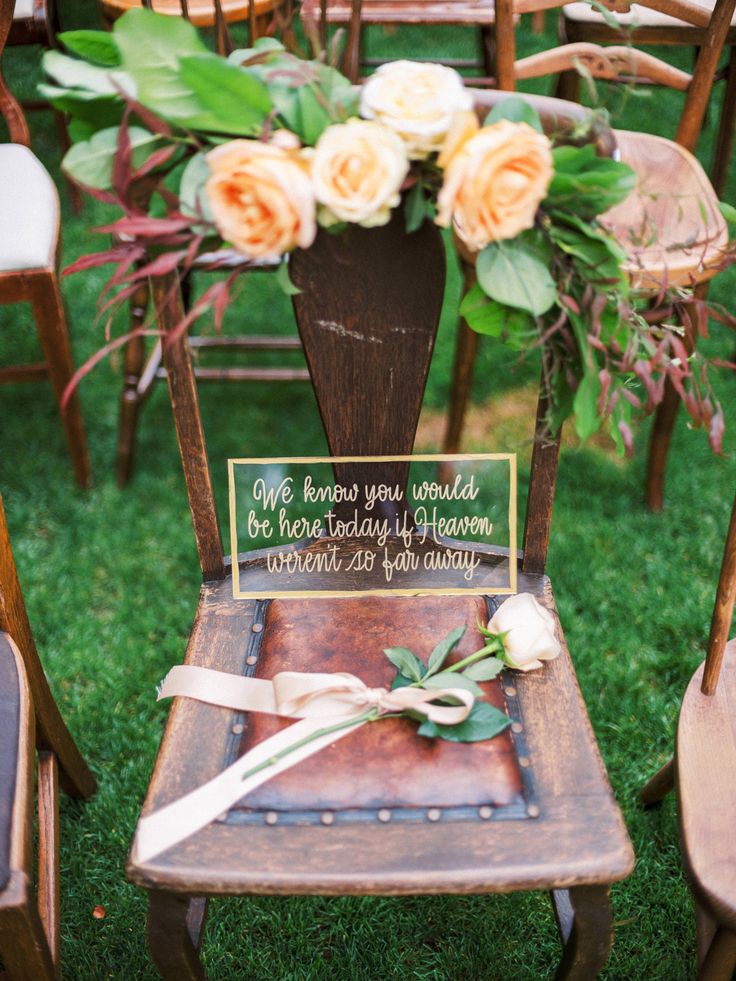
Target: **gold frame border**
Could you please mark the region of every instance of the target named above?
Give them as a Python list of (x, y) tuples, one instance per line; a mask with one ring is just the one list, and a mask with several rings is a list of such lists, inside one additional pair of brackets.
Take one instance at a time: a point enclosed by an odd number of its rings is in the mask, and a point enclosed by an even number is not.
[(518, 571), (517, 544), (517, 453), (476, 453), (472, 454), (428, 454), (406, 455), (245, 458), (228, 458), (228, 490), (230, 529), (230, 550), (234, 599), (292, 598), (378, 596), (465, 595), (484, 595), (488, 593), (488, 588), (454, 588), (335, 590), (277, 590), (267, 594), (241, 591), (238, 553), (234, 465), (239, 464), (283, 464), (379, 462), (455, 462), (504, 460), (509, 462), (510, 474), (508, 507), (510, 587), (495, 589), (494, 595), (508, 595), (517, 593)]

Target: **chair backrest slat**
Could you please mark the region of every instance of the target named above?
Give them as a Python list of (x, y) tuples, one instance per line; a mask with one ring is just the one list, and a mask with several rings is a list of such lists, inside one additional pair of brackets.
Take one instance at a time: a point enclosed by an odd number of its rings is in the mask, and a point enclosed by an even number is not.
[[(225, 568), (220, 531), (200, 411), (196, 382), (186, 335), (182, 335), (173, 343), (163, 336), (163, 359), (167, 374), (168, 386), (201, 568), (205, 581), (225, 579)], [(165, 336), (182, 323), (185, 316), (178, 275), (173, 273), (165, 277), (158, 277), (153, 280), (153, 297), (158, 315), (159, 325)]]
[(732, 621), (736, 594), (736, 501), (735, 499), (728, 530), (712, 618), (701, 690), (705, 695), (711, 695), (716, 691), (728, 636)]

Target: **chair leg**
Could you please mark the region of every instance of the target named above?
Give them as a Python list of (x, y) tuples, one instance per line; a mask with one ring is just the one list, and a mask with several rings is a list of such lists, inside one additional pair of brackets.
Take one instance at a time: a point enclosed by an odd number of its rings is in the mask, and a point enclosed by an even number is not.
[(697, 981), (730, 981), (736, 964), (736, 934), (723, 927), (718, 927), (705, 957), (698, 970)]
[(60, 887), (59, 864), (59, 813), (58, 800), (59, 782), (58, 763), (54, 753), (40, 750), (38, 757), (38, 811), (39, 833), (38, 872), (38, 909), (53, 961), (59, 964), (60, 932)]
[(564, 890), (554, 890), (551, 895), (563, 947), (563, 955), (555, 977), (556, 981), (593, 981), (606, 963), (613, 939), (613, 923), (608, 886), (580, 886)]
[[(54, 110), (56, 126), (59, 142), (59, 146), (63, 154), (67, 152), (71, 145), (66, 118), (63, 113)], [(81, 214), (83, 205), (82, 193), (79, 186), (70, 177), (65, 177), (69, 198), (73, 213), (77, 215)]]
[(205, 974), (198, 954), (198, 950), (204, 918), (204, 906), (206, 900), (190, 898), (153, 890), (149, 897), (148, 928), (148, 942), (152, 960), (165, 981), (205, 981)]
[(652, 776), (640, 792), (640, 798), (641, 802), (645, 807), (649, 807), (658, 803), (674, 788), (675, 776), (675, 766), (674, 759), (670, 759)]
[(712, 183), (718, 197), (722, 197), (725, 189), (734, 139), (734, 132), (736, 128), (736, 46), (730, 48), (726, 80), (713, 166)]
[(694, 896), (696, 926), (697, 948), (697, 967), (700, 968), (705, 960), (717, 930), (717, 923), (712, 917), (707, 909)]
[(485, 77), (495, 79), (496, 75), (495, 31), (492, 26), (484, 25), (478, 28), (478, 37), (480, 53), (480, 61)]
[[(41, 345), (47, 362), (50, 380), (59, 405), (65, 389), (73, 374), (73, 367), (66, 318), (57, 278), (53, 271), (39, 277), (32, 286), (31, 302)], [(81, 487), (87, 487), (92, 482), (86, 440), (78, 395), (76, 390), (69, 400), (65, 410), (61, 411), (61, 419), (77, 481)]]
[(472, 380), (478, 344), (478, 334), (470, 329), (463, 319), (458, 319), (455, 352), (447, 424), (443, 445), (443, 452), (448, 454), (459, 453), (462, 434)]
[(6, 969), (13, 981), (55, 981), (58, 977), (45, 936), (44, 929), (35, 906), (35, 899), (30, 895), (28, 901), (23, 905), (0, 911), (0, 954)]
[[(139, 385), (145, 358), (145, 341), (143, 336), (137, 335), (130, 340), (125, 348), (123, 389), (121, 395), (116, 468), (117, 484), (122, 487), (129, 481), (133, 468), (138, 415), (142, 398), (139, 392)], [(143, 283), (132, 296), (130, 302), (130, 328), (133, 330), (143, 325), (148, 306), (149, 294), (148, 283)]]

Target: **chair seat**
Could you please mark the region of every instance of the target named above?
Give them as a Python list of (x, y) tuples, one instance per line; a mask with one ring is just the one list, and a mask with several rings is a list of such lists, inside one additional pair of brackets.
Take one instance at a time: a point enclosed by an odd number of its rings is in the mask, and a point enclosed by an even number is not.
[[(422, 0), (363, 0), (361, 8), (361, 23), (393, 24), (466, 24), (478, 26), (495, 23), (495, 10), (492, 0)], [(328, 0), (327, 18), (330, 23), (349, 24), (351, 16), (351, 6), (349, 0)], [(320, 20), (320, 0), (304, 0), (302, 7), (302, 15), (305, 19)]]
[[(514, 727), (488, 743), (436, 745), (415, 735), (413, 723), (391, 719), (361, 729), (262, 786), (208, 827), (149, 862), (128, 864), (129, 878), (141, 885), (195, 893), (390, 894), (434, 892), (488, 892), (613, 882), (626, 876), (633, 866), (633, 852), (600, 759), (569, 656), (566, 651), (539, 673), (506, 672), (487, 688), (490, 700), (507, 709)], [(477, 648), (475, 620), (485, 601), (478, 597), (369, 597), (257, 601), (232, 599), (232, 579), (204, 585), (186, 661), (219, 670), (270, 677), (278, 670), (352, 670), (370, 685), (388, 683), (393, 673), (381, 650), (394, 643), (409, 646), (426, 659), (432, 645), (453, 625), (469, 624), (460, 654)], [(175, 699), (145, 806), (144, 815), (199, 786), (283, 723), (270, 717), (243, 714), (183, 698)], [(519, 590), (533, 591), (553, 609), (552, 593), (547, 578), (520, 576)]]
[(0, 272), (52, 267), (55, 262), (55, 254), (59, 228), (59, 200), (56, 188), (50, 176), (41, 163), (27, 147), (17, 144), (0, 144)]
[[(215, 9), (214, 0), (187, 0), (187, 19), (197, 27), (207, 27), (215, 24)], [(221, 8), (226, 20), (231, 23), (246, 20), (249, 15), (249, 0), (221, 0)], [(113, 20), (129, 9), (142, 6), (140, 0), (102, 0), (103, 11), (108, 18)], [(174, 16), (183, 16), (182, 0), (153, 0), (151, 6), (156, 13)], [(282, 4), (283, 0), (255, 0), (255, 10), (256, 16), (268, 13)]]
[(704, 665), (695, 672), (685, 694), (678, 722), (676, 755), (678, 804), (683, 854), (688, 872), (699, 896), (717, 915), (717, 920), (736, 931), (736, 846), (733, 833), (734, 815), (736, 811), (736, 638), (727, 645), (717, 691), (710, 697), (700, 692)]
[[(635, 28), (672, 28), (696, 30), (703, 30), (670, 15), (636, 4), (632, 4), (630, 10), (624, 13), (614, 12), (612, 15), (620, 25)], [(607, 23), (602, 14), (589, 3), (583, 2), (568, 3), (562, 8), (565, 19), (578, 24), (585, 24), (602, 25)], [(714, 4), (705, 2), (698, 3), (709, 16), (712, 11)], [(736, 27), (736, 14), (734, 14), (731, 24)]]
[(22, 722), (21, 687), (15, 653), (7, 634), (0, 632), (0, 893), (7, 887), (10, 877), (13, 851), (12, 838), (15, 824), (16, 798), (20, 741), (20, 730)]
[(13, 15), (13, 20), (29, 19), (33, 17), (34, 7), (34, 0), (16, 0)]
[(625, 131), (615, 131), (622, 160), (633, 168), (638, 178), (638, 186), (625, 201), (606, 212), (602, 219), (630, 255), (627, 270), (634, 284), (642, 288), (658, 290), (663, 283), (673, 286), (687, 286), (708, 280), (717, 272), (728, 238), (727, 226), (718, 208), (718, 200), (707, 176), (694, 156), (674, 142), (658, 136)]

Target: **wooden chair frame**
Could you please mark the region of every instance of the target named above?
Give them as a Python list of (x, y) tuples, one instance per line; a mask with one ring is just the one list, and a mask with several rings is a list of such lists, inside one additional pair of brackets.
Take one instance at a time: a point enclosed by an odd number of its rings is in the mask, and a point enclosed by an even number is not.
[[(407, 849), (403, 822), (279, 827), (272, 821), (246, 826), (217, 822), (150, 861), (129, 860), (128, 877), (150, 892), (148, 941), (156, 967), (166, 979), (202, 979), (203, 971), (198, 956), (207, 896), (231, 894), (348, 894), (488, 893), (537, 888), (551, 891), (563, 945), (558, 979), (594, 979), (606, 959), (612, 938), (609, 885), (630, 873), (634, 857), (594, 742), (566, 648), (560, 658), (534, 678), (517, 673), (505, 682), (507, 697), (519, 697), (528, 749), (522, 767), (539, 758), (535, 775), (540, 804), (530, 803), (522, 821), (485, 822), (456, 854), (453, 836), (444, 835), (439, 849), (435, 818), (411, 826), (411, 849)], [(352, 230), (349, 246), (322, 232), (311, 249), (293, 254), (291, 276), (302, 290), (293, 302), (332, 454), (410, 453), (443, 293), (444, 255), (437, 228), (430, 223), (412, 236), (406, 236), (401, 213), (384, 229)], [(164, 361), (204, 584), (186, 662), (237, 673), (245, 670), (243, 637), (260, 632), (255, 601), (233, 601), (230, 569), (223, 552), (189, 346), (180, 339), (163, 346)], [(145, 814), (199, 785), (222, 768), (232, 737), (233, 713), (192, 700), (175, 699), (144, 809)], [(518, 590), (532, 592), (553, 609), (551, 586), (545, 572), (559, 444), (542, 437), (546, 405), (543, 392), (539, 406)], [(153, 284), (160, 325), (168, 335), (185, 312), (175, 276)], [(387, 390), (389, 337), (393, 323), (402, 323), (402, 385)], [(548, 113), (576, 114), (578, 108), (551, 100), (538, 100)], [(179, 741), (196, 732), (197, 752), (188, 757)], [(333, 319), (351, 325), (351, 331), (325, 333)], [(485, 112), (502, 94), (489, 93), (481, 99)], [(367, 333), (386, 342), (360, 347)], [(361, 387), (361, 397), (352, 400), (339, 395)], [(333, 261), (340, 261), (340, 278), (331, 273)], [(241, 576), (250, 559), (240, 556)], [(347, 366), (360, 363), (360, 376)]]
[[(604, 47), (591, 43), (569, 44), (517, 61), (514, 15), (562, 6), (562, 0), (497, 0), (496, 8), (497, 68), (499, 88), (513, 92), (518, 81), (552, 73), (570, 74), (580, 62), (596, 77), (610, 79), (622, 73), (629, 78), (646, 78), (652, 83), (667, 85), (687, 94), (675, 137), (675, 143), (693, 154), (703, 123), (720, 56), (728, 34), (735, 4), (728, 0), (718, 0), (712, 15), (689, 0), (643, 0), (642, 4), (678, 17), (704, 32), (704, 38), (693, 74), (676, 70), (650, 55), (624, 46)], [(455, 453), (459, 450), (477, 350), (478, 336), (460, 319), (458, 326), (448, 418), (443, 445), (444, 452)], [(648, 461), (646, 487), (647, 500), (652, 511), (663, 508), (666, 464), (670, 441), (680, 400), (672, 387), (667, 383), (664, 398), (655, 415)], [(695, 276), (695, 294), (705, 299), (710, 274)]]
[[(88, 798), (95, 792), (96, 783), (62, 718), (50, 690), (35, 646), (22, 595), (10, 543), (3, 504), (0, 496), (0, 657), (14, 659), (18, 676), (18, 752), (14, 786), (0, 786), (0, 794), (9, 795), (13, 805), (10, 842), (10, 880), (0, 895), (0, 953), (13, 981), (50, 981), (59, 977), (60, 906), (58, 789), (59, 783), (73, 797)], [(34, 757), (38, 749), (38, 893), (35, 897), (33, 887), (33, 791)]]
[[(733, 870), (734, 857), (731, 836), (723, 830), (730, 825), (733, 812), (733, 751), (727, 744), (733, 707), (728, 693), (734, 691), (736, 676), (736, 640), (728, 641), (736, 597), (736, 499), (729, 525), (711, 622), (705, 660), (695, 673), (685, 695), (678, 724), (675, 756), (651, 778), (641, 792), (642, 803), (647, 807), (659, 803), (673, 787), (677, 793), (683, 855), (696, 907), (698, 981), (729, 981), (736, 966), (736, 884), (724, 890), (724, 875)], [(731, 848), (730, 859), (710, 857), (714, 844)]]
[[(625, 41), (627, 47), (671, 45), (694, 47), (696, 58), (698, 49), (705, 41), (707, 34), (705, 29), (685, 22), (680, 26), (622, 26), (620, 30), (615, 30), (601, 18), (600, 22), (577, 22), (567, 17), (563, 9), (560, 15), (559, 28), (560, 39), (564, 44), (572, 43), (591, 42), (595, 44), (618, 44)], [(725, 81), (717, 139), (713, 152), (711, 178), (713, 186), (719, 197), (724, 193), (736, 127), (736, 29), (731, 25), (726, 36), (725, 45), (729, 52), (725, 67), (715, 73), (714, 82)], [(579, 101), (580, 76), (574, 71), (561, 78), (557, 93), (561, 98)], [(650, 80), (645, 71), (639, 80), (645, 82)]]
[[(37, 363), (0, 367), (0, 384), (49, 378), (56, 399), (59, 404), (62, 424), (77, 481), (83, 487), (87, 487), (92, 479), (78, 393), (74, 392), (68, 402), (65, 410), (61, 410), (61, 398), (74, 372), (65, 313), (55, 264), (44, 268), (19, 269), (0, 273), (0, 303), (30, 302), (45, 360)], [(30, 137), (27, 123), (21, 107), (8, 88), (0, 71), (0, 112), (8, 124), (11, 142), (30, 147)], [(0, 60), (12, 21), (12, 4), (3, 3), (0, 9)], [(60, 239), (57, 219), (56, 241)]]

